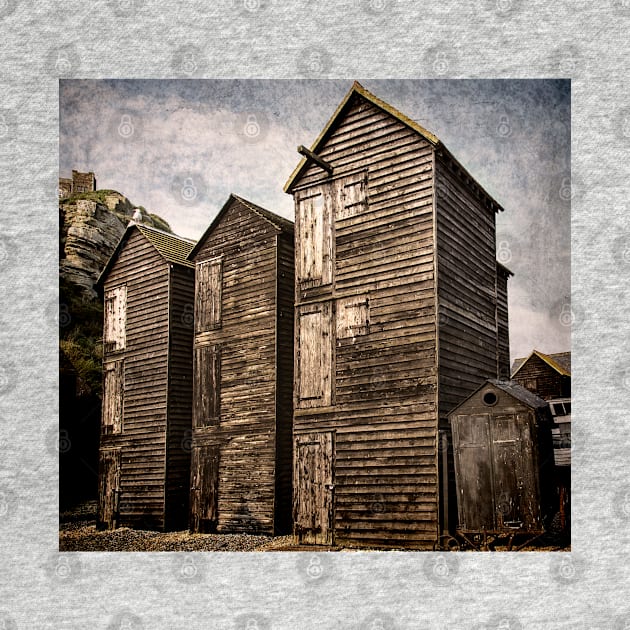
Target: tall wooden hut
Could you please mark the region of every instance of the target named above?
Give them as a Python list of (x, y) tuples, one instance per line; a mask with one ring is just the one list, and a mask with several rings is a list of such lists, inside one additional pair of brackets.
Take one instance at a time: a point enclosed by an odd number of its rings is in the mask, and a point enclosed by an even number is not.
[(195, 242), (141, 224), (130, 223), (97, 282), (104, 299), (103, 364), (103, 394), (99, 473), (99, 501), (97, 523), (98, 528), (130, 527), (169, 530), (185, 528), (187, 523), (190, 453), (186, 440), (190, 432), (190, 413), (192, 398), (192, 362), (194, 283), (194, 265), (186, 259)]
[(190, 529), (194, 532), (240, 532), (278, 534), (291, 531), (291, 433), (292, 421), (294, 252), (292, 223), (244, 199), (232, 194), (188, 257), (196, 266), (193, 417), (190, 516)]
[(432, 133), (355, 83), (310, 149), (298, 147), (303, 157), (284, 189), (294, 196), (296, 220), (296, 331), (294, 442), (294, 531), (300, 543), (374, 545), (423, 549), (433, 545), (439, 534), (440, 498), (438, 433), (441, 426), (448, 433), (447, 413), (486, 380), (509, 370), (507, 326), (507, 272), (497, 267), (495, 255), (495, 214), (502, 209)]

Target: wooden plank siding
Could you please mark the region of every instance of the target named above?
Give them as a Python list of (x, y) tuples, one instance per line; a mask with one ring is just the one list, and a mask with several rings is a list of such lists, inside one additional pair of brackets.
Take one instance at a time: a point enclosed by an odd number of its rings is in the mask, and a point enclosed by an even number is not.
[(532, 354), (514, 375), (514, 379), (527, 389), (535, 393), (542, 398), (546, 400), (557, 398), (571, 397), (571, 377), (562, 375), (537, 355)]
[[(181, 448), (185, 430), (190, 425), (191, 381), (192, 323), (183, 316), (193, 302), (194, 279), (191, 270), (168, 262), (139, 229), (129, 226), (106, 270), (103, 285), (104, 294), (108, 296), (116, 287), (126, 287), (125, 345), (120, 350), (113, 346), (104, 350), (104, 367), (119, 361), (124, 367), (124, 387), (119, 393), (122, 399), (122, 416), (120, 432), (114, 433), (107, 429), (108, 420), (104, 415), (100, 447), (103, 452), (116, 447), (120, 453), (118, 525), (161, 530), (185, 527), (188, 499), (189, 453)], [(110, 406), (110, 392), (105, 388), (103, 407), (106, 411)], [(110, 328), (106, 311), (104, 329)]]
[[(218, 467), (214, 488), (210, 492), (216, 502), (216, 532), (285, 533), (290, 525), (291, 452), (293, 323), (293, 231), (288, 235), (237, 197), (232, 196), (191, 255), (198, 266), (209, 260), (222, 259), (220, 324), (204, 331), (196, 330), (194, 343), (195, 353), (212, 352), (219, 362), (214, 370), (206, 370), (206, 378), (200, 373), (201, 363), (195, 362), (193, 403), (196, 408), (214, 406), (214, 420), (193, 426), (193, 448), (216, 448)], [(191, 530), (200, 526), (198, 515), (191, 514)], [(203, 471), (192, 470), (193, 480), (203, 476)], [(204, 500), (196, 498), (195, 502), (202, 506)], [(197, 307), (203, 303), (198, 294)]]
[(511, 374), (510, 363), (509, 327), (508, 306), (508, 280), (511, 273), (501, 265), (497, 264), (497, 327), (498, 339), (497, 343), (498, 347), (497, 355), (498, 365), (497, 374), (498, 378), (502, 378), (509, 379)]
[[(436, 453), (437, 419), (437, 374), (434, 266), (432, 147), (416, 133), (364, 99), (356, 98), (317, 154), (335, 167), (332, 180), (320, 169), (312, 165), (295, 186), (296, 212), (296, 258), (308, 243), (304, 236), (302, 200), (320, 192), (328, 202), (326, 222), (330, 222), (331, 279), (316, 286), (301, 284), (297, 267), (296, 290), (296, 407), (294, 425), (297, 458), (301, 437), (334, 431), (334, 502), (334, 542), (338, 544), (423, 547), (431, 546), (437, 535), (438, 487)], [(316, 405), (300, 404), (299, 393), (305, 386), (299, 367), (309, 369), (300, 359), (300, 319), (319, 307), (326, 309), (332, 323), (324, 329), (331, 336), (333, 384), (329, 403), (325, 397)], [(294, 479), (297, 515), (303, 514), (300, 502), (300, 479)], [(298, 539), (317, 540), (319, 533), (299, 530)], [(320, 348), (328, 343), (320, 338)], [(321, 365), (327, 365), (324, 353)]]

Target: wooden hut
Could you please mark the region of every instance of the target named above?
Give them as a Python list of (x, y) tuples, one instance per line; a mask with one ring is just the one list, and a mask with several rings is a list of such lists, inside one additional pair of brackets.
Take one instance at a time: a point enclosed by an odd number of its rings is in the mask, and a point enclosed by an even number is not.
[(190, 427), (190, 412), (192, 397), (192, 361), (194, 284), (194, 265), (186, 259), (195, 242), (141, 224), (130, 223), (97, 282), (97, 286), (104, 296), (103, 371), (103, 394), (99, 473), (99, 501), (97, 525), (100, 529), (121, 526), (166, 530), (185, 528), (187, 523), (190, 452), (186, 440)]
[(452, 428), (456, 478), (458, 517), (457, 532), (475, 546), (486, 543), (488, 537), (509, 537), (510, 543), (518, 534), (530, 539), (543, 533), (555, 512), (553, 489), (553, 459), (550, 412), (546, 402), (514, 381), (504, 380), (489, 380), (448, 415)]
[(293, 223), (235, 195), (231, 195), (189, 256), (196, 266), (193, 417), (190, 516), (190, 529), (194, 532), (240, 532), (278, 534), (290, 531), (291, 501), (291, 432), (292, 422), (294, 258)]
[(508, 371), (507, 300), (507, 271), (497, 267), (495, 255), (495, 213), (502, 209), (432, 133), (355, 83), (310, 149), (298, 147), (304, 157), (284, 187), (294, 197), (296, 220), (296, 334), (294, 442), (294, 531), (299, 542), (315, 544), (346, 544), (425, 548), (433, 545), (439, 534), (438, 430), (442, 426), (448, 444), (447, 413), (486, 380)]

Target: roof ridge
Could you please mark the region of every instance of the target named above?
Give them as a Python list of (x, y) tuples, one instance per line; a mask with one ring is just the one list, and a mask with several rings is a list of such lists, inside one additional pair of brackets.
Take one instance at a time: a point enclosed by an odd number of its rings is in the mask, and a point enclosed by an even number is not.
[(138, 228), (147, 229), (157, 232), (164, 235), (168, 237), (172, 237), (186, 242), (195, 243), (196, 241), (187, 237), (184, 237), (177, 234), (171, 232), (167, 232), (156, 227), (147, 225), (143, 223), (138, 223), (130, 220), (130, 224), (126, 227), (128, 227), (132, 224), (138, 227)]

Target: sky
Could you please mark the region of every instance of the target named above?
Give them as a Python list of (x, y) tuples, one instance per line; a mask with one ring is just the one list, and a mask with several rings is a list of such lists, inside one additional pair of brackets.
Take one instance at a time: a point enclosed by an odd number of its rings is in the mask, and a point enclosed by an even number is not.
[[(70, 176), (72, 169), (95, 172), (98, 189), (114, 189), (169, 222), (175, 234), (198, 239), (232, 192), (293, 220), (293, 200), (282, 188), (301, 157), (296, 149), (300, 143), (310, 147), (351, 86), (353, 80), (186, 80), (60, 80), (60, 176)], [(506, 210), (497, 215), (497, 258), (516, 274), (508, 281), (511, 358), (528, 356), (534, 348), (547, 353), (570, 351), (570, 305), (571, 105), (570, 80), (373, 80), (357, 78), (363, 86), (436, 135), (475, 178)]]

